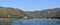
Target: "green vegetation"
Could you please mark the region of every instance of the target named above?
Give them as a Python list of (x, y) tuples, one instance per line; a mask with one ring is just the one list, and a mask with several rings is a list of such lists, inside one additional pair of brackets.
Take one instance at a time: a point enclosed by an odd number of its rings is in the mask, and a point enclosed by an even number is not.
[(7, 7), (0, 7), (0, 18), (4, 18), (5, 20), (5, 18), (10, 19), (8, 18), (13, 19), (20, 19), (26, 17), (24, 16), (28, 16), (24, 13), (25, 12), (17, 8)]

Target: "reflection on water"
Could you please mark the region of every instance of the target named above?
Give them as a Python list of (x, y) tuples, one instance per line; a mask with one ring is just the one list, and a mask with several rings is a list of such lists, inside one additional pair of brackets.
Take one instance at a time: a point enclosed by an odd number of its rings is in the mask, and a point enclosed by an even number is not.
[[(39, 20), (35, 19), (37, 20), (0, 20), (0, 25), (2, 21), (4, 23), (5, 21), (5, 24), (3, 25), (8, 25), (8, 24), (11, 25), (60, 25), (60, 19), (56, 20)], [(10, 22), (7, 24), (6, 23), (6, 22)]]
[(13, 23), (9, 20), (0, 20), (0, 25), (13, 25), (10, 23)]

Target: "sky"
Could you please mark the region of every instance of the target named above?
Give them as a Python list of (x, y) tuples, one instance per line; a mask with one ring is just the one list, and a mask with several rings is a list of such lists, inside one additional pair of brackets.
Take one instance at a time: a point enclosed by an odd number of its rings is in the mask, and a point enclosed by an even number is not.
[(0, 0), (0, 6), (9, 7), (11, 7), (18, 8), (25, 11), (32, 11), (39, 10), (52, 9), (58, 7), (60, 7), (60, 0)]

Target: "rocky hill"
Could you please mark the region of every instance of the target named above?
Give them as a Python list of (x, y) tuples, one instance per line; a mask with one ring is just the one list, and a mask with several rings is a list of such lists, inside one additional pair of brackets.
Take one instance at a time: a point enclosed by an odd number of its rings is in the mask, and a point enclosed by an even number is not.
[(60, 8), (53, 8), (55, 9), (50, 9), (39, 11), (26, 11), (26, 14), (31, 17), (34, 18), (53, 18), (51, 19), (56, 18), (60, 19)]
[(1, 18), (7, 19), (5, 18), (10, 19), (20, 19), (25, 17), (26, 15), (26, 17), (28, 16), (24, 13), (25, 12), (17, 8), (7, 7), (0, 7), (0, 18), (3, 19)]

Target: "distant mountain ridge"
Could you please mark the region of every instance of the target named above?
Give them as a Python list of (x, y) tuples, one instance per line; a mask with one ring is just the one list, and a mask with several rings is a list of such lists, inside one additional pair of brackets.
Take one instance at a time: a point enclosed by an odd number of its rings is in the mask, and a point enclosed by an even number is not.
[(50, 9), (39, 11), (34, 11), (32, 12), (30, 11), (31, 12), (27, 11), (26, 13), (27, 15), (33, 18), (60, 18), (60, 8), (53, 8), (55, 9)]

